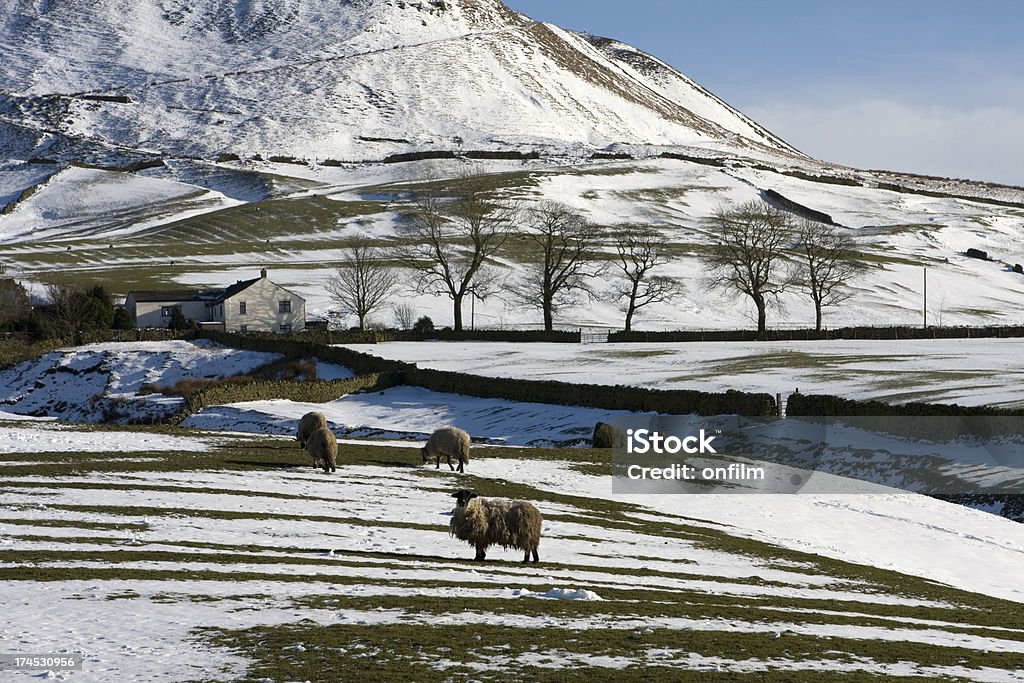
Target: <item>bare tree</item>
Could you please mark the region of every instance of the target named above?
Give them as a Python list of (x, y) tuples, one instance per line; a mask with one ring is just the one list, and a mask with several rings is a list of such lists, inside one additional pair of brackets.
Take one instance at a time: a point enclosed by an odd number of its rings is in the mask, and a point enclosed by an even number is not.
[(815, 330), (821, 331), (824, 307), (836, 305), (850, 298), (854, 293), (845, 286), (865, 269), (865, 265), (855, 258), (854, 243), (850, 237), (841, 233), (828, 224), (802, 219), (798, 224), (796, 230), (798, 248), (802, 260), (796, 275), (797, 282), (813, 301), (815, 308)]
[(529, 263), (522, 279), (514, 289), (516, 296), (527, 305), (542, 310), (545, 331), (553, 330), (554, 314), (561, 308), (579, 302), (579, 295), (592, 295), (587, 279), (597, 276), (601, 270), (594, 258), (600, 234), (599, 229), (565, 204), (554, 202), (544, 202), (528, 210), (529, 231), (522, 234), (521, 238), (529, 250), (528, 256), (536, 257), (536, 261)]
[(487, 264), (501, 251), (513, 228), (519, 210), (515, 204), (497, 197), (483, 189), (480, 175), (457, 179), (455, 190), (446, 196), (437, 191), (423, 191), (417, 197), (407, 221), (400, 229), (405, 242), (397, 254), (401, 262), (417, 273), (416, 287), (419, 292), (448, 296), (453, 302), (454, 330), (463, 330), (462, 305), (467, 296), (485, 297), (499, 288), (499, 279), (488, 271)]
[(720, 207), (711, 219), (711, 225), (717, 234), (718, 242), (704, 258), (707, 274), (706, 282), (709, 289), (723, 289), (735, 295), (744, 295), (750, 298), (756, 309), (758, 334), (762, 339), (766, 334), (766, 313), (769, 306), (778, 302), (778, 298), (793, 281), (780, 262), (792, 232), (791, 220), (787, 214), (769, 204), (754, 200), (729, 209)]
[(394, 303), (391, 308), (395, 321), (399, 329), (404, 330), (410, 330), (413, 326), (416, 319), (416, 309), (414, 305), (406, 301), (403, 301), (398, 303)]
[(398, 282), (397, 269), (388, 264), (380, 250), (372, 245), (368, 239), (360, 238), (349, 247), (340, 267), (326, 284), (326, 288), (341, 314), (357, 316), (359, 329), (366, 329), (368, 315), (383, 306), (396, 289)]
[(638, 310), (651, 304), (665, 302), (684, 292), (683, 284), (676, 278), (650, 274), (653, 269), (667, 262), (668, 258), (662, 247), (662, 239), (656, 231), (636, 226), (623, 226), (616, 231), (615, 244), (617, 256), (616, 266), (623, 272), (625, 279), (618, 282), (614, 290), (615, 300), (624, 300), (625, 320), (625, 331), (630, 332), (633, 318)]

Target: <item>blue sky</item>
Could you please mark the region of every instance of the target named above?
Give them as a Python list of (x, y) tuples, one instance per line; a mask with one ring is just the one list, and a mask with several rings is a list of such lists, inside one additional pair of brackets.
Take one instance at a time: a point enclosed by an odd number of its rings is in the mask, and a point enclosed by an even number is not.
[(505, 0), (507, 5), (536, 19), (625, 41), (660, 57), (811, 156), (865, 168), (885, 168), (1024, 185), (1024, 5), (1016, 0), (858, 0), (854, 2), (804, 0)]

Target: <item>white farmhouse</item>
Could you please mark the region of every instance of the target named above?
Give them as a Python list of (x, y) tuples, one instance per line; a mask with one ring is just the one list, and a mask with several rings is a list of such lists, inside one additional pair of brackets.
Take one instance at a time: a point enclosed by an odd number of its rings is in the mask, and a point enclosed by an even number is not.
[(233, 332), (262, 331), (282, 332), (301, 331), (305, 326), (305, 299), (270, 281), (267, 277), (267, 270), (263, 269), (259, 278), (239, 282), (223, 290), (132, 291), (127, 295), (125, 306), (136, 328), (168, 327), (175, 308), (179, 309), (185, 318), (194, 320), (200, 327)]

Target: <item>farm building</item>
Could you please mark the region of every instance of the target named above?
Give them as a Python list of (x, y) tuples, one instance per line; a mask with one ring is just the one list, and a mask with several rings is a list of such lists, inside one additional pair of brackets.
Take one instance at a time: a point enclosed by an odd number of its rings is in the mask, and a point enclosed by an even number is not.
[(187, 319), (192, 319), (201, 327), (234, 332), (261, 331), (286, 332), (303, 330), (305, 325), (305, 299), (268, 280), (266, 269), (262, 269), (260, 278), (237, 282), (226, 289), (216, 290), (134, 291), (127, 295), (125, 306), (136, 328), (167, 328), (176, 308)]

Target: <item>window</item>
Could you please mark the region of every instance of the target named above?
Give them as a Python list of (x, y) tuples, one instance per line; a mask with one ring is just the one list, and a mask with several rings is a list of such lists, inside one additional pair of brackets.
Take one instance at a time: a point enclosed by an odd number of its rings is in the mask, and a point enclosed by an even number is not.
[(247, 308), (246, 303), (245, 301), (241, 301), (240, 303), (239, 301), (239, 315), (246, 315), (247, 313)]
[(279, 300), (279, 313), (291, 313), (292, 309), (291, 308), (291, 300)]
[(172, 317), (174, 310), (181, 310), (181, 306), (162, 306), (161, 309), (161, 316), (167, 318)]
[(238, 328), (241, 333), (245, 333), (248, 331), (247, 326), (248, 325), (242, 325)]
[(292, 325), (288, 324), (281, 324), (279, 327), (279, 331), (283, 333), (288, 333), (292, 331)]

